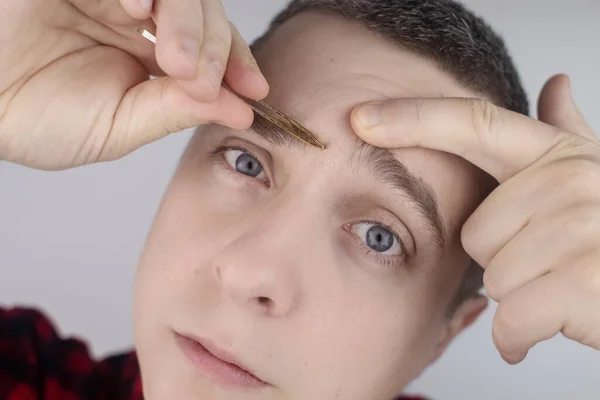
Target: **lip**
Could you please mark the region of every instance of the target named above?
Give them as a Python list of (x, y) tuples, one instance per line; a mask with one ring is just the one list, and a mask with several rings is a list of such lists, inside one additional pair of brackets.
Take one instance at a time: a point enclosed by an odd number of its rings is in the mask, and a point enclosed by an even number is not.
[(211, 341), (207, 339), (203, 339), (187, 336), (174, 332), (177, 344), (183, 353), (201, 373), (215, 383), (227, 389), (256, 389), (268, 386), (268, 384), (260, 379), (255, 375), (232, 355), (221, 349)]

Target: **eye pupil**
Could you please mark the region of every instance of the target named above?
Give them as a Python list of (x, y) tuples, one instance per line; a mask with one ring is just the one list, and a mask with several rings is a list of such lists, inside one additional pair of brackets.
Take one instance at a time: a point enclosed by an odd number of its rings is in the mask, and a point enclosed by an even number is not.
[(393, 246), (395, 238), (393, 233), (379, 225), (375, 225), (368, 230), (366, 236), (366, 243), (369, 247), (378, 252), (384, 252), (388, 250)]
[(249, 176), (254, 177), (258, 176), (263, 170), (262, 166), (251, 154), (247, 153), (243, 153), (237, 158), (236, 163), (236, 170), (241, 173)]

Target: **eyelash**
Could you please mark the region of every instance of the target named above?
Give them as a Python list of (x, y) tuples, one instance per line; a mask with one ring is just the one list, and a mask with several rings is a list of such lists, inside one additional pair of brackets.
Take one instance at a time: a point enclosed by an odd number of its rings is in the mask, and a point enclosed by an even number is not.
[(375, 261), (387, 268), (391, 269), (399, 267), (405, 263), (407, 255), (407, 246), (404, 240), (402, 240), (399, 234), (390, 226), (377, 220), (362, 220), (357, 223), (367, 223), (381, 226), (393, 234), (395, 240), (397, 240), (402, 252), (402, 256), (386, 256), (373, 250), (366, 245), (366, 243), (353, 233), (349, 231), (349, 233), (355, 236), (360, 243), (360, 250), (365, 252), (365, 256), (374, 257)]
[(224, 157), (224, 152), (231, 150), (235, 150), (240, 151), (246, 153), (250, 155), (259, 161), (265, 173), (267, 180), (263, 182), (250, 176), (245, 175), (235, 170), (234, 171), (228, 163), (227, 167), (237, 176), (241, 176), (242, 179), (250, 179), (268, 187), (272, 186), (263, 160), (252, 152), (246, 148), (239, 146), (219, 146), (211, 152), (211, 154), (220, 156), (227, 165), (227, 163)]

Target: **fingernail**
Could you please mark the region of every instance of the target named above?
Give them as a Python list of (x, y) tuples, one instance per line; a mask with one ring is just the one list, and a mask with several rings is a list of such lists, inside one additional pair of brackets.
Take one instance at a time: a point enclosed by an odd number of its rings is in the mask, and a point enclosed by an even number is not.
[(262, 74), (257, 62), (254, 57), (250, 56), (247, 60), (247, 65), (255, 71)]
[(247, 62), (246, 65), (255, 72), (258, 77), (260, 79), (262, 87), (268, 88), (269, 86), (267, 81), (256, 61), (253, 57), (249, 57)]
[(575, 102), (572, 85), (572, 82), (570, 76), (566, 75), (567, 82), (567, 86), (568, 86), (571, 97), (574, 103)]
[(220, 66), (215, 62), (208, 62), (205, 66), (205, 71), (215, 88), (218, 90), (220, 89), (220, 83), (222, 79), (223, 75), (223, 72)]
[(194, 63), (197, 63), (199, 55), (200, 50), (200, 46), (199, 42), (195, 39), (189, 37), (185, 37), (186, 38), (183, 38), (181, 44), (182, 48), (190, 57)]
[(142, 8), (147, 11), (152, 11), (153, 4), (153, 0), (139, 0), (139, 3)]
[(357, 116), (359, 121), (364, 127), (369, 128), (377, 125), (381, 123), (383, 115), (381, 105), (378, 103), (371, 103), (364, 105), (360, 106), (357, 112)]

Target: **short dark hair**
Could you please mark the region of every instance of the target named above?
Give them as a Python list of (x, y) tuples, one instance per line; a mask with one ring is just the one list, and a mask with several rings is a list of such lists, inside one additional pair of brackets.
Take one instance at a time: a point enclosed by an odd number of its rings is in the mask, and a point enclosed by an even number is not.
[[(254, 53), (263, 45), (277, 28), (295, 16), (305, 11), (316, 10), (331, 12), (348, 19), (358, 21), (384, 39), (389, 40), (401, 47), (433, 60), (440, 68), (448, 73), (464, 86), (489, 98), (499, 106), (525, 115), (529, 114), (528, 100), (516, 68), (501, 37), (495, 33), (485, 21), (456, 1), (450, 0), (292, 0), (272, 21), (266, 32), (253, 43), (251, 47)], [(460, 286), (450, 305), (451, 313), (466, 299), (474, 295), (481, 289), (483, 281), (483, 269), (473, 261), (468, 269)]]

